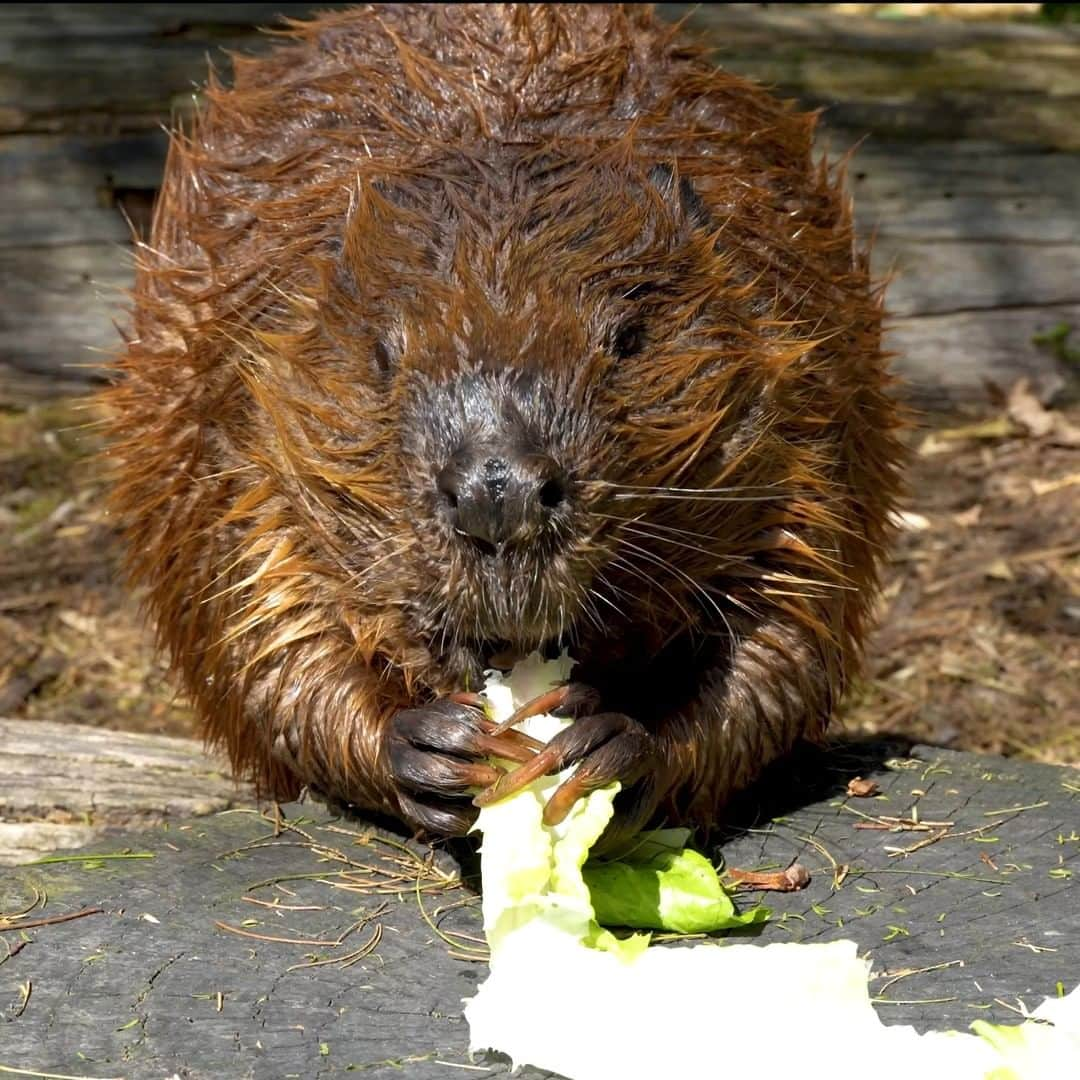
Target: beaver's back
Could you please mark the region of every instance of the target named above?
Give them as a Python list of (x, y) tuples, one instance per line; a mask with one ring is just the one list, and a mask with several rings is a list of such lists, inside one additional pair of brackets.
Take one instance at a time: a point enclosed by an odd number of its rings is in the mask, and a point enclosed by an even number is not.
[(536, 179), (540, 159), (594, 166), (607, 155), (611, 163), (634, 158), (670, 162), (691, 180), (724, 232), (726, 246), (744, 249), (749, 273), (772, 266), (781, 285), (807, 261), (826, 276), (842, 276), (851, 265), (850, 236), (833, 234), (845, 212), (833, 189), (811, 160), (813, 117), (793, 112), (758, 86), (717, 70), (644, 5), (370, 5), (291, 24), (286, 43), (262, 58), (235, 57), (232, 88), (211, 81), (200, 116), (187, 137), (174, 139), (139, 288), (144, 298), (199, 297), (199, 329), (189, 334), (176, 314), (141, 311), (140, 339), (146, 344), (163, 334), (175, 348), (178, 334), (205, 354), (206, 328), (266, 306), (269, 292), (304, 273), (306, 256), (339, 242), (358, 184), (415, 180), (426, 172), (452, 178), (457, 163), (487, 176), (482, 205), (470, 205), (469, 182), (459, 186), (460, 204), (446, 210), (465, 222), (520, 209), (523, 195), (513, 185), (522, 172)]

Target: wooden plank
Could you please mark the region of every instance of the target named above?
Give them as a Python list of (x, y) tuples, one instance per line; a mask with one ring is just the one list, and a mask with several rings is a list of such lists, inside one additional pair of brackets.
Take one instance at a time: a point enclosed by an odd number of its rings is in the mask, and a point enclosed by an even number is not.
[(732, 71), (757, 79), (809, 107), (825, 107), (831, 127), (913, 139), (994, 139), (1008, 144), (1035, 145), (1080, 150), (1080, 126), (1075, 122), (1080, 95), (1080, 29), (1075, 26), (1013, 23), (980, 23), (916, 20), (902, 21), (852, 17), (812, 10), (806, 4), (707, 4), (701, 5), (663, 4), (658, 7), (667, 18), (684, 17), (716, 47), (716, 61)]
[[(977, 141), (958, 141), (946, 147), (897, 142), (869, 135), (859, 146), (847, 175), (862, 233), (905, 238), (915, 241), (957, 240), (974, 241), (1010, 241), (1059, 243), (1080, 241), (1080, 154), (1031, 150)], [(846, 150), (851, 140), (827, 133), (821, 145)]]
[(40, 135), (0, 136), (0, 180), (6, 195), (0, 207), (0, 248), (33, 248), (112, 243), (125, 246), (131, 241), (130, 219), (143, 235), (148, 229), (150, 208), (161, 179), (168, 142), (164, 131), (114, 135)]
[[(1072, 318), (1080, 293), (1080, 155), (968, 138), (944, 146), (899, 138), (886, 126), (861, 145), (849, 171), (860, 232), (879, 236), (873, 257), (876, 272), (899, 271), (887, 297), (890, 311), (902, 320), (891, 336), (903, 351), (897, 369), (910, 377), (917, 397), (931, 392), (936, 370), (940, 393), (950, 400), (983, 400), (978, 354), (985, 357), (990, 377), (1010, 382), (1023, 373), (1048, 386), (1056, 377), (1056, 362), (1032, 347), (1031, 335), (1049, 319)], [(0, 135), (0, 179), (7, 193), (0, 214), (0, 284), (8, 301), (0, 310), (0, 363), (27, 372), (95, 373), (96, 350), (114, 351), (120, 344), (113, 320), (125, 318), (121, 290), (129, 285), (128, 228), (114, 203), (127, 192), (144, 202), (157, 183), (166, 146), (162, 131)], [(991, 50), (993, 63), (1013, 63), (1016, 55), (1080, 56), (1080, 31), (1041, 27), (904, 24), (824, 16), (783, 5), (762, 9), (731, 5), (703, 14), (728, 58), (782, 56), (808, 79), (835, 50), (841, 68), (857, 53), (872, 56), (892, 72), (874, 91), (883, 93), (911, 68), (942, 63), (952, 50)], [(130, 53), (161, 59), (178, 41), (202, 41), (266, 19), (270, 6), (128, 5), (25, 5), (23, 22), (6, 7), (7, 47), (45, 48), (56, 38), (58, 69), (67, 48), (85, 61), (106, 64), (117, 95), (138, 75), (115, 60)], [(857, 132), (836, 126), (823, 129), (822, 146), (836, 153), (850, 146)], [(1002, 94), (986, 92), (983, 110), (995, 114), (1002, 105)], [(995, 312), (982, 329), (963, 313)], [(819, 53), (798, 59), (799, 47)]]
[[(103, 1077), (311, 1077), (359, 1072), (367, 1080), (443, 1080), (471, 1068), (476, 1075), (504, 1076), (507, 1064), (469, 1058), (462, 1004), (487, 972), (431, 932), (433, 912), (441, 931), (482, 939), (482, 912), (474, 900), (475, 844), (454, 842), (430, 850), (362, 821), (338, 821), (318, 806), (289, 804), (284, 812), (304, 830), (274, 837), (268, 820), (238, 812), (113, 837), (107, 851), (149, 853), (149, 859), (102, 861), (89, 873), (79, 861), (0, 872), (2, 910), (19, 912), (47, 894), (50, 906), (27, 917), (100, 912), (27, 931), (28, 943), (0, 967), (0, 1003), (12, 1002), (2, 1041), (3, 1063), (40, 1072)], [(973, 1018), (1017, 1024), (1016, 999), (1032, 1008), (1078, 980), (1074, 944), (1080, 937), (1080, 844), (1058, 842), (1074, 828), (1080, 806), (1073, 770), (876, 741), (836, 746), (784, 764), (729, 814), (721, 852), (730, 867), (802, 864), (812, 873), (807, 890), (766, 898), (775, 915), (747, 943), (850, 940), (873, 961), (872, 995), (889, 1000), (878, 1012), (885, 1024), (914, 1024), (919, 1030), (966, 1029)], [(889, 849), (913, 846), (931, 834), (860, 829), (856, 813), (904, 816), (916, 806), (920, 820), (955, 822), (949, 836), (904, 857)], [(450, 880), (463, 875), (470, 884), (447, 893), (418, 891), (419, 866), (426, 857)], [(884, 799), (847, 800), (844, 785), (857, 774), (879, 782)], [(348, 958), (370, 940), (372, 952), (348, 967), (332, 962), (298, 971), (294, 965)], [(764, 1078), (800, 1071), (797, 1047), (780, 1068), (759, 1070)], [(370, 922), (337, 945), (312, 946), (311, 941), (334, 942), (366, 915)], [(384, 837), (415, 853), (411, 867)], [(549, 1076), (526, 1066), (519, 1080)], [(875, 1062), (853, 1064), (873, 1074)]]
[(318, 6), (309, 4), (135, 5), (21, 5), (7, 5), (0, 35), (0, 132), (135, 130), (153, 128), (175, 109), (189, 109), (192, 90), (205, 81), (209, 57), (223, 70), (227, 68), (223, 49), (255, 53), (271, 46), (271, 40), (257, 33), (259, 27), (280, 25), (279, 14), (303, 18)]
[[(994, 138), (1004, 142), (1080, 149), (1080, 127), (1074, 122), (1080, 94), (1080, 31), (1068, 25), (896, 22), (805, 11), (802, 5), (701, 5), (688, 20), (718, 44), (720, 61), (732, 70), (758, 79), (811, 106), (829, 105), (834, 126), (923, 138)], [(221, 48), (260, 49), (268, 44), (253, 33), (254, 26), (270, 24), (278, 11), (300, 17), (323, 5), (176, 5), (7, 5), (5, 33), (0, 34), (0, 131), (82, 130), (149, 127), (189, 97), (192, 86), (204, 80), (208, 49), (222, 60)], [(678, 19), (690, 5), (660, 5), (662, 15)]]
[(4, 187), (4, 203), (10, 207), (48, 207), (60, 209), (71, 205), (88, 206), (98, 189), (131, 188), (155, 188), (159, 185), (168, 142), (164, 130), (148, 132), (105, 134), (29, 134), (0, 136), (0, 182)]
[(889, 309), (897, 315), (906, 316), (972, 311), (991, 312), (995, 309), (1080, 303), (1080, 243), (1064, 244), (957, 240), (953, 241), (921, 242), (885, 236), (875, 245), (873, 263), (879, 274), (894, 268), (898, 275), (887, 293)]
[(886, 345), (897, 354), (892, 366), (904, 382), (902, 393), (922, 407), (942, 407), (967, 402), (986, 402), (985, 380), (991, 380), (1006, 389), (1022, 376), (1028, 378), (1039, 393), (1046, 397), (1060, 389), (1064, 378), (1058, 361), (1034, 344), (1033, 337), (1062, 323), (1080, 327), (1080, 303), (1006, 310), (982, 310), (892, 320), (885, 337)]
[(114, 244), (82, 244), (50, 248), (0, 249), (0, 282), (5, 292), (5, 302), (0, 307), (0, 362), (24, 370), (73, 372), (83, 370), (90, 371), (100, 366), (99, 357), (113, 353), (122, 342), (113, 320), (124, 321), (124, 290), (131, 286), (130, 250)]
[(230, 779), (227, 767), (219, 758), (208, 756), (195, 740), (99, 729), (64, 722), (0, 720), (0, 774), (5, 778), (0, 793), (0, 864), (10, 864), (51, 851), (91, 843), (107, 830), (123, 827), (143, 828), (170, 819), (203, 815), (251, 802), (251, 791)]

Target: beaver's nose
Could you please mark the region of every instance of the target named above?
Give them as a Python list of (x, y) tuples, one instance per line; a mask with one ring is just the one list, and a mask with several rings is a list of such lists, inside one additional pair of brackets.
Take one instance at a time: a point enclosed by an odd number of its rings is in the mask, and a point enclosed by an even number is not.
[(507, 543), (526, 540), (540, 530), (566, 499), (566, 480), (555, 461), (542, 453), (458, 452), (438, 474), (437, 486), (456, 533), (469, 539), (485, 554), (495, 554)]

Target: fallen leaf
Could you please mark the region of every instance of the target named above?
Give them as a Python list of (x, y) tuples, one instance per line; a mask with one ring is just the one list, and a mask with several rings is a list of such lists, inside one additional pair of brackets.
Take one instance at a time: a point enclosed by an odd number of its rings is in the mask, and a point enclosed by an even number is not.
[(1006, 406), (1007, 416), (1036, 438), (1048, 435), (1055, 427), (1054, 415), (1043, 406), (1036, 396), (1031, 392), (1028, 378), (1020, 378), (1010, 389)]
[(931, 522), (927, 517), (913, 511), (900, 510), (890, 513), (890, 521), (894, 526), (907, 531), (921, 532), (931, 529)]
[(877, 782), (872, 780), (868, 780), (861, 777), (856, 777), (848, 781), (847, 790), (848, 797), (870, 797), (879, 793), (880, 788)]
[(1080, 471), (1055, 480), (1042, 481), (1037, 479), (1032, 479), (1029, 483), (1034, 494), (1040, 496), (1054, 492), (1073, 485), (1080, 484)]
[(982, 510), (982, 504), (977, 503), (966, 510), (952, 515), (954, 523), (965, 528), (973, 526), (977, 524), (981, 516)]

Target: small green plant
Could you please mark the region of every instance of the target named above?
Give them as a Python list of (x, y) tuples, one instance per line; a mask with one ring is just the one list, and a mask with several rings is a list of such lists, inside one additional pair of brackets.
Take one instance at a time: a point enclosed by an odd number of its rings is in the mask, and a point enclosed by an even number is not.
[(1041, 20), (1054, 23), (1073, 22), (1080, 22), (1080, 3), (1043, 3), (1040, 8), (1039, 16)]
[[(1067, 322), (1062, 322), (1048, 330), (1034, 335), (1031, 341), (1037, 346), (1045, 349), (1058, 360), (1080, 375), (1080, 347), (1069, 344), (1069, 339), (1074, 328)], [(1059, 5), (1075, 7), (1080, 11), (1080, 4), (1075, 5)]]

